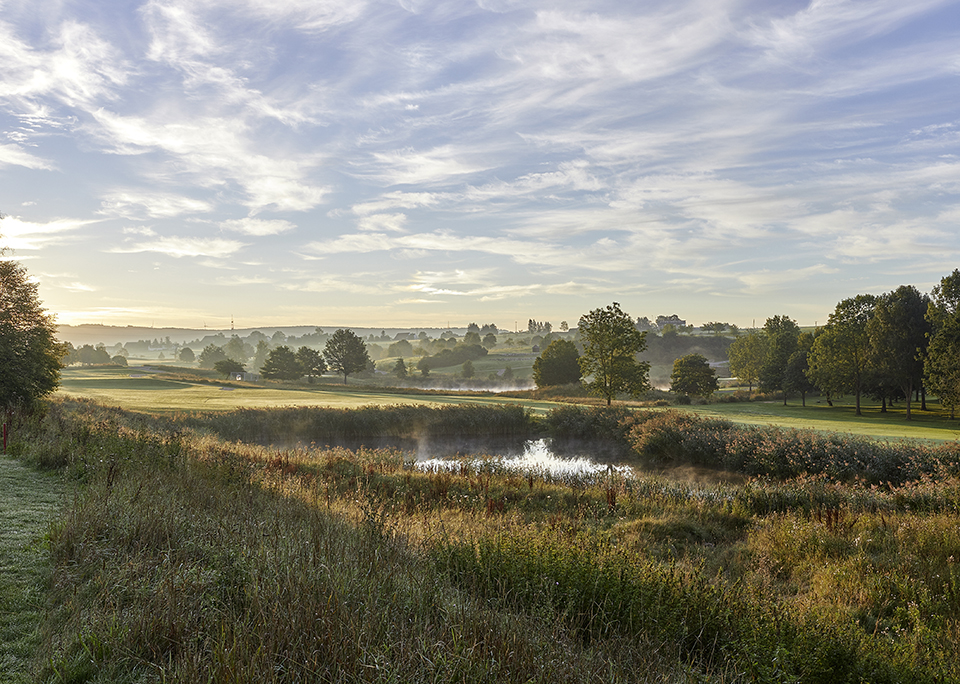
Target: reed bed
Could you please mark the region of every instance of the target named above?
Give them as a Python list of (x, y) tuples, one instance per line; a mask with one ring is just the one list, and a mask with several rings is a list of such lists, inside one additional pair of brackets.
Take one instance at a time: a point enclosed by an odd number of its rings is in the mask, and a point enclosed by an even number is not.
[[(494, 464), (465, 459), (452, 469), (420, 471), (404, 453), (392, 449), (278, 448), (238, 441), (236, 432), (207, 425), (199, 417), (155, 418), (81, 402), (51, 402), (44, 415), (18, 416), (10, 449), (27, 463), (62, 469), (75, 484), (48, 542), (53, 571), (46, 584), (47, 605), (33, 679), (40, 682), (244, 681), (285, 682), (937, 682), (960, 680), (960, 571), (960, 535), (956, 522), (959, 485), (934, 450), (918, 478), (890, 485), (821, 473), (709, 484), (611, 470), (561, 477), (501, 470)], [(251, 432), (262, 436), (263, 425), (292, 425), (297, 413), (263, 417)], [(453, 425), (472, 425), (462, 414), (449, 413)]]

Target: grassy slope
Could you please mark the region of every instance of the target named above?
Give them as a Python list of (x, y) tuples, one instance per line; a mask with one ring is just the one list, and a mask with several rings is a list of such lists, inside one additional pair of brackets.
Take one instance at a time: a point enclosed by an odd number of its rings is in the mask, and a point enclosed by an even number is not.
[(41, 617), (44, 597), (41, 586), (50, 561), (41, 541), (54, 515), (62, 488), (61, 480), (58, 475), (36, 471), (7, 456), (0, 456), (0, 576), (0, 682), (29, 682), (25, 670), (40, 641), (37, 626)]

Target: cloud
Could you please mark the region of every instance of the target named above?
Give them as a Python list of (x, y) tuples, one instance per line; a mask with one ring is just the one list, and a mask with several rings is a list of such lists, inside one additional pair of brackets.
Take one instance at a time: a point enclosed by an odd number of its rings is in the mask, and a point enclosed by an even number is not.
[(0, 221), (0, 238), (4, 247), (16, 250), (39, 250), (48, 245), (59, 244), (75, 238), (68, 233), (97, 222), (93, 220), (71, 219), (58, 219), (44, 223), (28, 221), (16, 216), (9, 216)]
[(222, 221), (219, 225), (222, 229), (251, 236), (269, 236), (276, 235), (294, 230), (297, 227), (292, 223), (285, 220), (270, 220), (258, 219), (247, 217), (247, 218)]
[(35, 156), (26, 151), (20, 145), (0, 145), (0, 166), (7, 165), (15, 165), (37, 170), (51, 170), (56, 168), (54, 164), (48, 161)]
[(100, 214), (108, 216), (116, 216), (134, 219), (157, 218), (168, 218), (190, 213), (205, 213), (213, 210), (213, 205), (205, 201), (179, 195), (159, 193), (130, 191), (121, 191), (108, 194), (102, 200)]
[(226, 258), (236, 253), (247, 245), (239, 241), (216, 238), (202, 238), (170, 236), (154, 240), (114, 247), (106, 251), (113, 253), (133, 253), (154, 252), (177, 258), (184, 257), (196, 257), (203, 256), (207, 257)]

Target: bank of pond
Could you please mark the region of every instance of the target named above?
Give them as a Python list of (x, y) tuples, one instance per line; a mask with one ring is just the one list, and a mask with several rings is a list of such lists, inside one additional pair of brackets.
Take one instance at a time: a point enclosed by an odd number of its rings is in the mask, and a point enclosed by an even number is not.
[(28, 464), (61, 471), (71, 491), (49, 536), (49, 576), (43, 587), (46, 608), (28, 681), (341, 681), (345, 682), (434, 681), (960, 682), (960, 517), (960, 452), (955, 444), (882, 443), (818, 433), (743, 426), (672, 411), (562, 407), (540, 418), (516, 406), (402, 406), (348, 410), (289, 408), (155, 417), (77, 400), (51, 402), (41, 414), (13, 416), (9, 451)]

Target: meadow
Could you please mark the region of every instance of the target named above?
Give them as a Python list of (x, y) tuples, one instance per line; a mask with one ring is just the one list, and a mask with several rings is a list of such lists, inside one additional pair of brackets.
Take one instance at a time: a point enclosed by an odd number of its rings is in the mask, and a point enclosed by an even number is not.
[[(301, 407), (152, 415), (64, 397), (49, 403), (44, 414), (15, 416), (10, 451), (20, 462), (62, 474), (68, 492), (46, 541), (37, 653), (25, 682), (236, 682), (933, 682), (960, 681), (960, 526), (960, 458), (955, 445), (887, 444), (808, 432), (754, 427), (685, 412), (566, 407), (536, 414), (515, 405), (388, 406), (351, 410)], [(394, 450), (263, 446), (249, 440), (275, 430), (309, 443), (319, 436), (372, 429), (437, 433), (472, 431), (566, 438), (604, 435), (624, 446), (633, 470), (559, 476), (505, 471), (496, 460), (463, 460), (453, 469), (419, 469), (408, 454)], [(685, 479), (655, 474), (711, 466), (716, 476)]]

